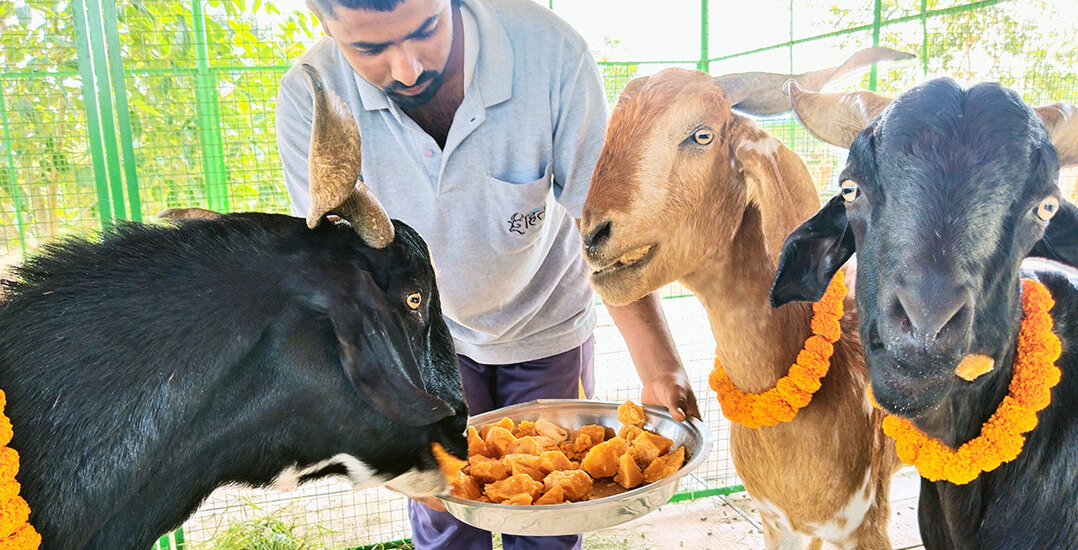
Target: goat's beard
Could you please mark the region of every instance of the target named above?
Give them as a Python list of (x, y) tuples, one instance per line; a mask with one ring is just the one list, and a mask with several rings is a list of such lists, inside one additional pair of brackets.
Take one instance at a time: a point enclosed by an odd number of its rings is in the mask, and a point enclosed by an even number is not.
[[(386, 95), (400, 107), (404, 109), (410, 109), (422, 106), (430, 102), (439, 90), (443, 80), (443, 76), (441, 72), (431, 70), (427, 70), (420, 74), (415, 83), (411, 86), (407, 86), (397, 80), (382, 88)], [(414, 87), (421, 85), (429, 80), (431, 82), (424, 91), (416, 95), (405, 95), (398, 93), (401, 90)]]

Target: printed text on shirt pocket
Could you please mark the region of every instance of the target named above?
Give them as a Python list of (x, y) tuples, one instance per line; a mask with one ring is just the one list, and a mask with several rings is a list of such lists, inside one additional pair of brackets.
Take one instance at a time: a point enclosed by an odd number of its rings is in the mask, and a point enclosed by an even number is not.
[(490, 237), (495, 248), (504, 253), (510, 254), (520, 252), (534, 244), (542, 233), (548, 202), (552, 193), (550, 164), (548, 163), (543, 175), (539, 180), (523, 183), (514, 183), (492, 177), (488, 178), (490, 206), (488, 223), (492, 225)]

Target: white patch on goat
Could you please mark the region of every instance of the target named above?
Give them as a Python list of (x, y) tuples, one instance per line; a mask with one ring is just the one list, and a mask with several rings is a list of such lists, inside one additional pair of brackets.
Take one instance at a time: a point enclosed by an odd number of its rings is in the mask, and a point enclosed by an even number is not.
[(301, 468), (294, 465), (286, 468), (274, 478), (271, 485), (274, 489), (282, 491), (292, 491), (298, 487), (301, 479), (305, 476), (319, 471), (333, 465), (342, 465), (348, 473), (348, 478), (357, 490), (383, 484), (387, 479), (383, 476), (376, 476), (373, 470), (358, 459), (350, 455), (342, 453), (334, 456), (329, 459)]
[(854, 549), (857, 542), (850, 540), (852, 533), (858, 529), (863, 522), (866, 514), (874, 502), (875, 487), (869, 487), (872, 480), (872, 473), (870, 469), (866, 469), (865, 478), (862, 484), (851, 496), (848, 502), (842, 508), (837, 511), (831, 521), (823, 524), (810, 524), (806, 526), (815, 536), (840, 547)]
[(790, 522), (784, 511), (765, 499), (752, 497), (764, 522), (776, 535), (776, 550), (801, 550), (803, 546), (801, 537), (794, 531)]
[(867, 388), (856, 387), (854, 391), (856, 392), (860, 392), (862, 400), (862, 406), (864, 411), (870, 418), (874, 411), (874, 407), (868, 393)]
[(444, 494), (447, 489), (447, 483), (440, 470), (418, 470), (414, 468), (384, 483), (386, 487), (411, 497), (417, 497)]
[(766, 156), (773, 156), (779, 151), (779, 141), (770, 136), (751, 141), (748, 140), (741, 142), (738, 148), (748, 150)]

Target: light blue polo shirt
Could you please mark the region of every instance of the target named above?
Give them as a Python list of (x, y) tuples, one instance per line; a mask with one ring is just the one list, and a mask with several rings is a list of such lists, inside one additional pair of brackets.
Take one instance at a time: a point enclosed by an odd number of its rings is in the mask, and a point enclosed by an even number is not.
[[(302, 59), (318, 68), (330, 88), (342, 97), (358, 121), (362, 138), (363, 178), (393, 218), (402, 220), (421, 233), (431, 250), (444, 312), (458, 352), (487, 365), (534, 360), (570, 350), (585, 341), (595, 327), (594, 294), (588, 284), (574, 218), (579, 218), (605, 134), (607, 111), (601, 76), (585, 41), (561, 19), (529, 0), (461, 0), (462, 10), (475, 52), (465, 52), (468, 65), (475, 63), (462, 103), (457, 112), (443, 150), (384, 94), (354, 73), (330, 38), (322, 39)], [(308, 205), (307, 168), (312, 105), (311, 96), (302, 74), (294, 68), (282, 78), (277, 107), (278, 141), (294, 215), (305, 216)]]

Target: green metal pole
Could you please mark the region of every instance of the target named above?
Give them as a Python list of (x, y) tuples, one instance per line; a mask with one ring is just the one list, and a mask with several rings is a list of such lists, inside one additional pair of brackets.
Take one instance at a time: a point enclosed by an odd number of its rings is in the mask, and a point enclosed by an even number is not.
[(113, 216), (118, 219), (126, 218), (125, 200), (115, 126), (115, 118), (113, 110), (113, 96), (109, 77), (104, 32), (104, 25), (101, 10), (101, 1), (110, 2), (114, 0), (90, 0), (87, 4), (87, 17), (90, 42), (94, 63), (95, 81), (97, 89), (98, 102), (101, 118), (101, 128), (106, 159), (112, 202)]
[(83, 100), (86, 113), (86, 122), (94, 176), (96, 185), (101, 228), (106, 228), (114, 222), (109, 195), (108, 176), (102, 137), (98, 99), (96, 89), (93, 65), (94, 61), (90, 52), (90, 40), (84, 0), (72, 0), (72, 9), (75, 19), (78, 64), (82, 87)]
[(209, 65), (208, 42), (206, 30), (206, 22), (202, 6), (203, 0), (191, 0), (196, 60), (196, 105), (203, 165), (206, 181), (207, 202), (210, 209), (225, 212), (229, 211), (227, 191), (227, 178), (221, 139), (220, 118), (216, 86), (216, 78)]
[(121, 52), (121, 44), (119, 34), (119, 26), (115, 2), (111, 0), (105, 0), (104, 5), (104, 23), (112, 88), (114, 93), (117, 121), (119, 126), (127, 197), (131, 213), (130, 220), (142, 221), (136, 160), (133, 148), (133, 136), (125, 80), (125, 74)]
[(920, 8), (922, 32), (921, 56), (922, 70), (922, 78), (927, 77), (928, 69), (928, 54), (927, 45), (928, 41), (927, 26), (927, 18), (925, 15), (927, 8), (927, 0), (921, 0)]
[[(881, 24), (882, 6), (882, 0), (875, 0), (874, 7), (874, 15), (872, 28), (873, 30), (873, 47), (879, 46), (879, 41)], [(871, 66), (869, 86), (869, 90), (874, 91), (876, 90), (877, 80), (877, 66), (875, 63)]]
[(26, 230), (23, 217), (24, 211), (21, 194), (18, 184), (14, 158), (14, 145), (10, 131), (10, 122), (7, 109), (2, 76), (0, 76), (0, 121), (3, 127), (3, 146), (6, 163), (6, 177), (8, 184), (8, 190), (12, 197), (15, 213), (16, 228), (19, 234), (19, 239), (22, 256), (26, 257), (27, 250), (26, 245)]
[(706, 73), (710, 73), (709, 50), (709, 0), (701, 0), (700, 54), (697, 69)]

